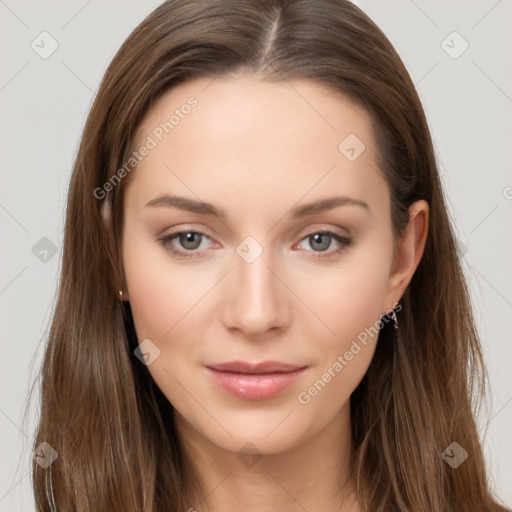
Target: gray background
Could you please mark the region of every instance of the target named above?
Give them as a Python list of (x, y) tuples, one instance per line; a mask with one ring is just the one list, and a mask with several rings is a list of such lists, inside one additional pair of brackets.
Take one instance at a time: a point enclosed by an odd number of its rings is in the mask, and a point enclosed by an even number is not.
[[(0, 360), (0, 512), (34, 511), (28, 462), (37, 411), (33, 408), (27, 422), (21, 423), (29, 386), (40, 363), (58, 277), (66, 191), (83, 124), (104, 70), (127, 35), (160, 1), (40, 0), (0, 0), (0, 111), (1, 177), (0, 200), (0, 307), (3, 356)], [(362, 0), (355, 2), (383, 29), (401, 55), (418, 89), (429, 120), (471, 290), (491, 382), (491, 394), (479, 420), (492, 486), (507, 504), (512, 506), (512, 450), (510, 439), (512, 416), (512, 373), (508, 366), (512, 360), (512, 272), (511, 263), (512, 176), (510, 172), (512, 132), (511, 0), (460, 1)], [(45, 30), (59, 45), (55, 52), (44, 60), (31, 46)], [(44, 49), (50, 49), (50, 39), (45, 40)]]

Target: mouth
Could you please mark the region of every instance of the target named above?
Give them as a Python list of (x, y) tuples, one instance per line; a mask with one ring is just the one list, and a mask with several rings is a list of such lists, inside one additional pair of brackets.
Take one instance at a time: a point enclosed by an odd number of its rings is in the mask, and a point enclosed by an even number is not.
[(270, 361), (254, 364), (240, 361), (207, 365), (206, 368), (215, 383), (224, 390), (238, 397), (249, 400), (261, 400), (273, 397), (294, 383), (308, 367), (306, 366), (298, 366), (274, 361)]

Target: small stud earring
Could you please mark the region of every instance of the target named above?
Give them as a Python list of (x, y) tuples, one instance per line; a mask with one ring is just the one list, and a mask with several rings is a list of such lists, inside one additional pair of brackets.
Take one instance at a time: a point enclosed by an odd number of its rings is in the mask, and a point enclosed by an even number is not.
[(121, 290), (119, 290), (119, 294), (122, 301), (123, 294), (123, 291)]

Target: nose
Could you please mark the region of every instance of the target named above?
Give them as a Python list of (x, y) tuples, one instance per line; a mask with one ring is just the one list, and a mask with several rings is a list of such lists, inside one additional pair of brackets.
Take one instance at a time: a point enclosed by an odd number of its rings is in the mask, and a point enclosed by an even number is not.
[(223, 319), (225, 327), (230, 330), (240, 330), (245, 336), (254, 338), (263, 335), (270, 330), (281, 331), (288, 325), (291, 316), (289, 292), (279, 278), (279, 268), (271, 256), (271, 251), (264, 250), (262, 254), (254, 261), (249, 263), (235, 253), (234, 258), (234, 267), (226, 284), (225, 293), (225, 307), (223, 313)]

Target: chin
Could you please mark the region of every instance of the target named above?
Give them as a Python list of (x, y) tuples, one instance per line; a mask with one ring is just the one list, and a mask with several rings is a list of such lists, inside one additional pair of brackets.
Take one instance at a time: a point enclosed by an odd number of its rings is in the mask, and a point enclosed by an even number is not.
[(242, 453), (259, 454), (278, 454), (294, 448), (313, 436), (322, 429), (323, 423), (318, 421), (318, 416), (310, 412), (307, 417), (299, 416), (300, 410), (294, 403), (284, 401), (281, 406), (270, 409), (249, 410), (245, 407), (235, 411), (227, 411), (220, 408), (209, 407), (208, 411), (216, 420), (207, 415), (207, 421), (202, 414), (201, 421), (197, 422), (193, 418), (187, 419), (185, 428), (198, 432), (203, 439), (223, 450), (238, 454)]

